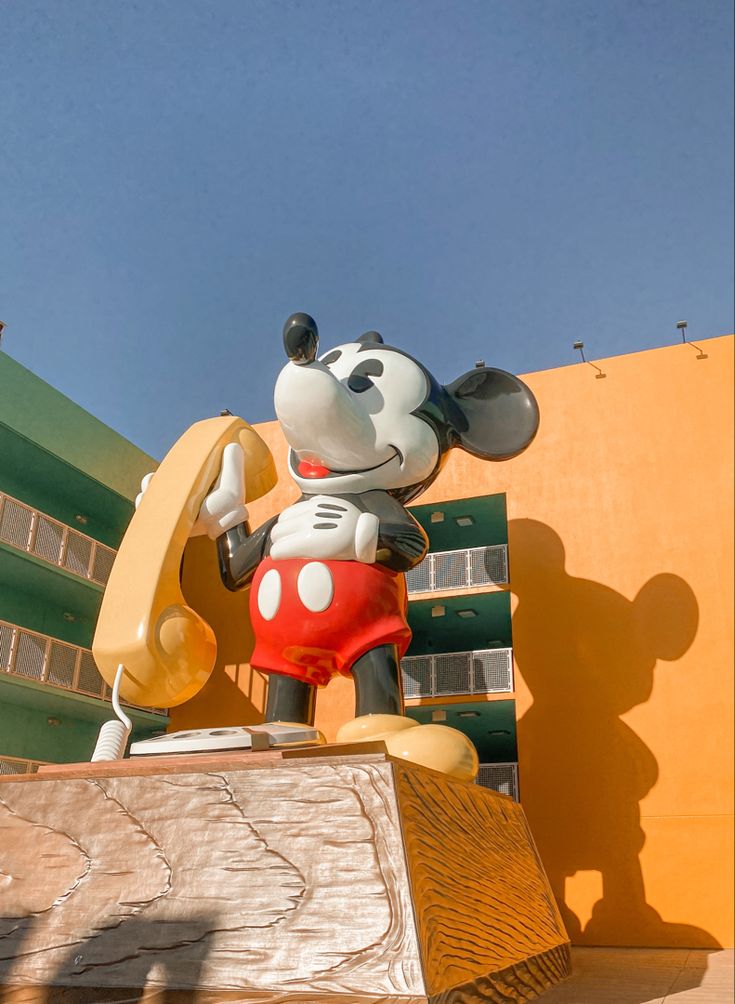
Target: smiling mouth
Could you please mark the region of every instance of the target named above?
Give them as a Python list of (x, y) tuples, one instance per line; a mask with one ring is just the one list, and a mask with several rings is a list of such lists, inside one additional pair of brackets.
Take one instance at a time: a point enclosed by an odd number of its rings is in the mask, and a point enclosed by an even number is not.
[(372, 472), (385, 466), (397, 457), (401, 465), (403, 464), (403, 456), (400, 450), (391, 444), (391, 447), (394, 451), (392, 455), (385, 460), (371, 467), (356, 469), (340, 469), (336, 470), (327, 468), (312, 454), (305, 456), (292, 451), (291, 458), (291, 466), (298, 475), (306, 478), (319, 479)]

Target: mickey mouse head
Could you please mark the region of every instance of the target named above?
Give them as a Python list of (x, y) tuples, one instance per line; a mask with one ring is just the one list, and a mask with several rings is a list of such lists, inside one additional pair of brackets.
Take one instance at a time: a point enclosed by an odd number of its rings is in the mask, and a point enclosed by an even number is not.
[(379, 333), (371, 331), (318, 357), (318, 330), (315, 320), (305, 313), (292, 314), (284, 328), (284, 345), (289, 361), (278, 377), (275, 393), (276, 413), (290, 447), (289, 466), (292, 475), (305, 494), (341, 494), (383, 489), (404, 503), (418, 496), (436, 478), (450, 449), (458, 447), (484, 460), (505, 460), (522, 452), (534, 438), (539, 424), (539, 407), (530, 389), (518, 378), (503, 370), (482, 366), (472, 370), (443, 387), (423, 364), (399, 349), (385, 344)]

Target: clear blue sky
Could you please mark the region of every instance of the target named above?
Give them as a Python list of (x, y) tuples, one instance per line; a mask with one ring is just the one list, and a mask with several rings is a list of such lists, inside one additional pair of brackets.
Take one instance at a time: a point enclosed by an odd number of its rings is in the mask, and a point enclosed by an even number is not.
[(677, 319), (688, 318), (692, 340), (724, 333), (733, 328), (733, 126), (732, 5), (730, 0), (144, 0), (0, 0), (0, 317), (7, 323), (4, 350), (157, 457), (191, 422), (228, 408), (253, 422), (273, 417), (272, 386), (283, 360), (280, 331), (289, 313), (306, 309), (317, 318), (325, 348), (372, 328), (418, 356), (446, 383), (481, 359), (521, 373), (575, 362), (571, 342), (583, 338), (592, 359), (675, 342)]

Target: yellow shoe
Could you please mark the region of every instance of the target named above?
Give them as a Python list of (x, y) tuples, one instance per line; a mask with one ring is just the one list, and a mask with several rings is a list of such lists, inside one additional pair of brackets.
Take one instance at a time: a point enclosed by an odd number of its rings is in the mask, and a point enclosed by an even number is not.
[(479, 765), (476, 749), (472, 743), (462, 732), (446, 726), (434, 724), (421, 725), (411, 718), (394, 715), (365, 715), (346, 723), (337, 732), (336, 742), (383, 741), (390, 755), (440, 772), (463, 781), (473, 781), (477, 774)]
[(410, 718), (398, 715), (384, 714), (373, 714), (361, 716), (345, 723), (339, 729), (336, 736), (337, 743), (346, 743), (383, 740), (394, 733), (417, 727), (418, 723)]

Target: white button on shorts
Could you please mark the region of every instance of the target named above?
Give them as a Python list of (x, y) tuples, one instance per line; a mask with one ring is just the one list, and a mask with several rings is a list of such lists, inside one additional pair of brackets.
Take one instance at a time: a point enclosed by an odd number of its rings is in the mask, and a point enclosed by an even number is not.
[(331, 572), (327, 566), (320, 562), (309, 562), (300, 570), (297, 581), (297, 589), (300, 600), (307, 609), (315, 613), (325, 611), (330, 605), (334, 595), (334, 585)]
[(260, 583), (257, 596), (257, 603), (259, 612), (264, 619), (270, 621), (275, 617), (280, 606), (282, 593), (282, 583), (280, 573), (275, 569), (271, 568), (264, 575)]

